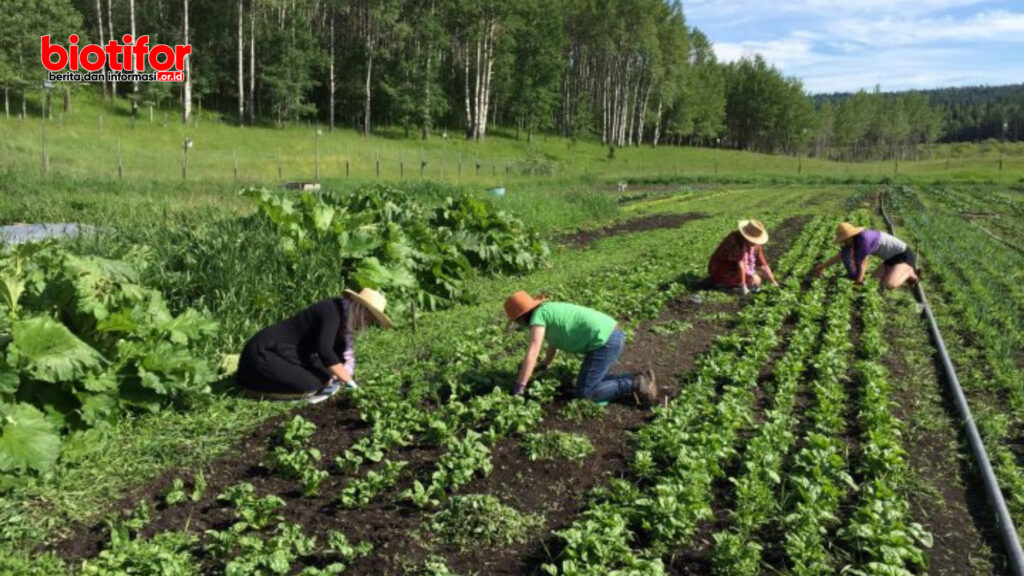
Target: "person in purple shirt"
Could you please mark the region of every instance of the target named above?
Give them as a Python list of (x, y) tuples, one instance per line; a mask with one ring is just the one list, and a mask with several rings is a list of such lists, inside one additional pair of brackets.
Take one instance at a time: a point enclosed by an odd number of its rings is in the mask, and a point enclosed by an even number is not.
[(847, 270), (847, 276), (858, 284), (863, 284), (868, 266), (868, 257), (873, 256), (881, 258), (884, 264), (875, 271), (874, 277), (878, 278), (886, 289), (897, 289), (906, 283), (915, 284), (920, 280), (916, 253), (910, 250), (905, 242), (882, 231), (857, 226), (844, 222), (837, 225), (835, 242), (842, 246), (840, 253), (814, 269), (818, 277), (830, 266), (841, 261)]
[(355, 389), (355, 358), (354, 336), (372, 321), (386, 328), (392, 327), (392, 323), (384, 313), (386, 298), (375, 290), (365, 289), (358, 293), (346, 289), (341, 296), (317, 302), (285, 320), (261, 330), (246, 343), (240, 357), (236, 381), (250, 395), (275, 399), (308, 399), (312, 402), (325, 400), (344, 386)]

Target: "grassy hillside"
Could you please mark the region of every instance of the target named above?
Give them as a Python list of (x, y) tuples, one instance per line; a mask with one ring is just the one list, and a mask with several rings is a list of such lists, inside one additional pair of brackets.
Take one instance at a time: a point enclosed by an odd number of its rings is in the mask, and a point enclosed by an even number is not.
[(133, 123), (125, 102), (103, 103), (90, 93), (75, 96), (72, 112), (64, 116), (59, 105), (45, 123), (31, 107), (27, 119), (0, 119), (0, 171), (41, 174), (44, 124), (50, 175), (117, 181), (120, 167), (122, 178), (133, 181), (181, 182), (185, 139), (194, 141), (187, 155), (187, 180), (228, 184), (316, 178), (319, 146), (319, 179), (373, 180), (426, 178), (491, 187), (519, 185), (525, 180), (580, 179), (618, 180), (696, 178), (820, 178), (857, 180), (904, 176), (933, 180), (989, 180), (1014, 181), (1024, 176), (1024, 146), (970, 145), (937, 146), (924, 151), (917, 162), (845, 164), (804, 158), (755, 154), (728, 150), (674, 147), (609, 149), (593, 141), (575, 141), (541, 134), (531, 143), (499, 128), (483, 143), (467, 142), (457, 130), (423, 141), (415, 137), (406, 138), (400, 129), (388, 129), (368, 140), (349, 129), (328, 130), (311, 125), (241, 128), (223, 123), (215, 115), (203, 114), (188, 126), (181, 124), (177, 110), (156, 110), (151, 123), (146, 108)]

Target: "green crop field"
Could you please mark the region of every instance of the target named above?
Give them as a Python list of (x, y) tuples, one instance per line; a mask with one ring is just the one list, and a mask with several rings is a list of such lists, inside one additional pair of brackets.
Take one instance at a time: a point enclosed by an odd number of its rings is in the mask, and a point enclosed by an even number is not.
[[(5, 246), (0, 260), (0, 574), (252, 574), (718, 574), (1002, 574), (1009, 569), (915, 301), (907, 291), (881, 293), (873, 282), (858, 287), (834, 271), (815, 279), (811, 269), (834, 253), (833, 230), (840, 220), (880, 227), (879, 196), (923, 262), (923, 279), (1015, 521), (1024, 524), (1024, 457), (1019, 450), (1024, 416), (1024, 233), (1024, 146), (931, 145), (915, 161), (851, 163), (690, 147), (607, 147), (537, 134), (531, 143), (501, 129), (479, 144), (439, 131), (426, 143), (389, 128), (371, 138), (310, 125), (235, 128), (206, 113), (186, 128), (164, 110), (132, 122), (126, 110), (80, 95), (67, 117), (0, 119), (0, 224), (75, 222), (90, 228), (74, 240)], [(360, 388), (311, 407), (241, 398), (232, 379), (241, 347), (254, 332), (348, 286), (386, 291), (396, 331), (369, 330), (358, 338)], [(650, 411), (624, 401), (603, 407), (570, 397), (579, 359), (560, 358), (521, 396), (509, 395), (523, 350), (523, 336), (506, 330), (501, 303), (517, 289), (598, 308), (617, 318), (628, 334), (624, 366), (654, 369), (664, 400)], [(782, 285), (747, 297), (703, 289), (708, 257), (739, 218), (763, 219), (773, 239), (765, 249)], [(290, 180), (320, 181), (320, 192), (283, 191)], [(194, 142), (182, 175), (184, 139)]]

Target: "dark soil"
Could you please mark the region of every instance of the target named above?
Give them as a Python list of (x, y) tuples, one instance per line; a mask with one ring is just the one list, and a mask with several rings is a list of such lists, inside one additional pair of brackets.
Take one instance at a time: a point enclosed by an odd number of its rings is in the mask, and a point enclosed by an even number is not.
[[(905, 356), (898, 350), (892, 350), (884, 359), (895, 394), (893, 408), (895, 416), (906, 424), (910, 432), (904, 443), (910, 466), (932, 490), (915, 490), (909, 496), (914, 519), (934, 536), (934, 544), (929, 553), (929, 573), (935, 575), (963, 575), (979, 573), (971, 559), (985, 557), (982, 547), (987, 544), (991, 550), (1001, 550), (1000, 540), (993, 527), (994, 518), (987, 504), (981, 482), (966, 456), (966, 445), (953, 406), (945, 392), (947, 384), (939, 368), (939, 358), (934, 357), (937, 377), (933, 384), (942, 388), (942, 422), (949, 426), (923, 426), (916, 423), (930, 416), (921, 417), (917, 414), (929, 401), (915, 385), (900, 385), (901, 382), (912, 382), (914, 368), (908, 365)], [(891, 322), (887, 326), (887, 340), (899, 346), (914, 338), (900, 334)], [(1006, 570), (992, 566), (993, 574), (1006, 574)]]
[[(612, 477), (626, 477), (632, 453), (630, 434), (645, 423), (651, 413), (633, 406), (632, 400), (610, 404), (600, 419), (578, 423), (567, 420), (559, 413), (569, 398), (562, 398), (548, 406), (541, 431), (559, 430), (581, 434), (589, 438), (595, 449), (594, 453), (580, 464), (561, 460), (531, 462), (525, 456), (517, 439), (506, 439), (499, 442), (492, 454), (494, 469), (491, 475), (461, 488), (460, 493), (491, 493), (523, 513), (544, 515), (543, 527), (534, 531), (525, 542), (504, 547), (461, 550), (431, 541), (426, 533), (414, 533), (423, 517), (409, 519), (392, 532), (397, 538), (386, 543), (387, 551), (365, 559), (352, 568), (356, 574), (400, 574), (406, 566), (421, 564), (431, 554), (442, 556), (457, 574), (537, 574), (560, 546), (550, 531), (567, 528), (586, 503), (586, 494), (593, 487)], [(660, 394), (664, 398), (675, 396), (679, 391), (680, 382), (715, 337), (728, 329), (728, 323), (704, 318), (716, 312), (732, 313), (739, 308), (739, 301), (699, 305), (685, 295), (669, 302), (659, 319), (642, 324), (625, 350), (616, 370), (636, 371), (651, 367), (655, 372)], [(692, 328), (679, 334), (657, 335), (650, 328), (676, 319), (692, 322)]]
[(679, 227), (689, 221), (706, 218), (706, 215), (698, 213), (686, 213), (684, 214), (656, 214), (633, 219), (601, 229), (582, 231), (557, 238), (558, 243), (574, 248), (583, 248), (602, 238), (624, 234), (647, 231), (658, 229), (673, 228)]
[[(392, 452), (389, 459), (409, 462), (407, 473), (396, 487), (357, 510), (341, 510), (333, 501), (348, 479), (332, 466), (335, 457), (368, 432), (355, 410), (342, 404), (326, 403), (295, 411), (318, 426), (313, 444), (324, 454), (321, 466), (332, 472), (317, 497), (301, 497), (296, 481), (280, 478), (261, 464), (268, 459), (268, 447), (282, 419), (270, 420), (246, 436), (231, 454), (210, 463), (204, 471), (209, 485), (201, 501), (165, 508), (161, 498), (175, 476), (190, 480), (193, 471), (174, 471), (124, 497), (113, 509), (125, 514), (141, 499), (154, 507), (152, 523), (145, 530), (146, 536), (165, 530), (186, 530), (200, 534), (207, 529), (224, 529), (234, 520), (229, 505), (214, 500), (227, 487), (240, 482), (251, 482), (259, 495), (276, 494), (287, 502), (281, 513), (286, 520), (302, 524), (306, 533), (321, 536), (329, 529), (341, 531), (354, 543), (365, 539), (375, 546), (372, 554), (353, 565), (346, 574), (403, 574), (432, 555), (442, 556), (454, 571), (461, 574), (535, 574), (560, 546), (550, 531), (568, 527), (584, 504), (588, 489), (613, 477), (627, 475), (632, 452), (630, 436), (649, 418), (650, 412), (634, 406), (632, 401), (610, 404), (600, 418), (576, 424), (560, 415), (569, 397), (560, 398), (546, 408), (541, 430), (564, 430), (588, 436), (595, 452), (581, 463), (558, 460), (529, 462), (516, 438), (500, 440), (492, 451), (493, 473), (460, 488), (459, 493), (490, 493), (524, 513), (543, 515), (543, 526), (533, 531), (525, 542), (505, 547), (460, 550), (435, 542), (427, 528), (430, 513), (400, 501), (399, 495), (415, 478), (428, 478), (440, 453), (440, 448), (412, 446)], [(625, 351), (619, 365), (625, 369), (653, 368), (662, 397), (676, 396), (683, 378), (715, 337), (730, 328), (728, 317), (743, 304), (740, 298), (704, 303), (689, 292), (669, 302), (658, 319), (641, 324)], [(107, 542), (107, 531), (102, 523), (72, 527), (72, 535), (52, 548), (71, 563), (96, 555)], [(804, 219), (790, 219), (778, 229), (773, 242), (778, 255), (784, 252), (802, 227)], [(676, 320), (686, 321), (692, 326), (678, 334), (658, 335), (651, 327)], [(683, 215), (674, 226), (701, 215)], [(563, 379), (570, 383), (574, 375), (565, 372)]]

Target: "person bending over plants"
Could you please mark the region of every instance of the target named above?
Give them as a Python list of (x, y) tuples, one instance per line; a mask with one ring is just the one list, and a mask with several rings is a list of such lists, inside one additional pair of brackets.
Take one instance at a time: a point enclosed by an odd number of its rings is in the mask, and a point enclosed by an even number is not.
[(354, 336), (372, 322), (387, 328), (393, 327), (385, 313), (386, 299), (381, 293), (371, 289), (364, 289), (359, 293), (344, 289), (342, 296), (317, 302), (287, 319), (261, 330), (246, 343), (240, 358), (236, 380), (248, 395), (281, 400), (305, 400), (315, 403), (328, 399), (343, 386), (354, 388), (355, 357)]
[(577, 378), (575, 393), (577, 397), (603, 402), (631, 394), (638, 404), (653, 405), (658, 399), (653, 371), (649, 369), (644, 374), (608, 374), (624, 349), (625, 336), (613, 318), (599, 311), (569, 303), (547, 301), (543, 298), (534, 298), (524, 291), (517, 291), (506, 300), (504, 308), (509, 321), (530, 332), (528, 346), (515, 383), (513, 394), (523, 394), (535, 370), (542, 345), (546, 341), (548, 346), (545, 358), (539, 369), (546, 369), (554, 359), (558, 351), (585, 355)]
[(836, 227), (835, 243), (842, 245), (840, 253), (815, 268), (815, 274), (820, 277), (828, 267), (838, 262), (842, 261), (847, 271), (847, 276), (858, 284), (863, 284), (867, 270), (869, 257), (873, 255), (883, 259), (883, 265), (878, 268), (873, 275), (881, 281), (881, 285), (887, 289), (896, 289), (909, 282), (912, 286), (919, 281), (917, 255), (901, 240), (882, 231), (863, 227), (857, 227), (844, 221)]
[(763, 278), (756, 272), (759, 266), (773, 285), (779, 286), (766, 259), (763, 247), (768, 241), (769, 236), (763, 224), (756, 220), (740, 220), (736, 230), (730, 232), (715, 250), (708, 265), (708, 274), (715, 286), (722, 289), (739, 290), (744, 295), (761, 290)]

